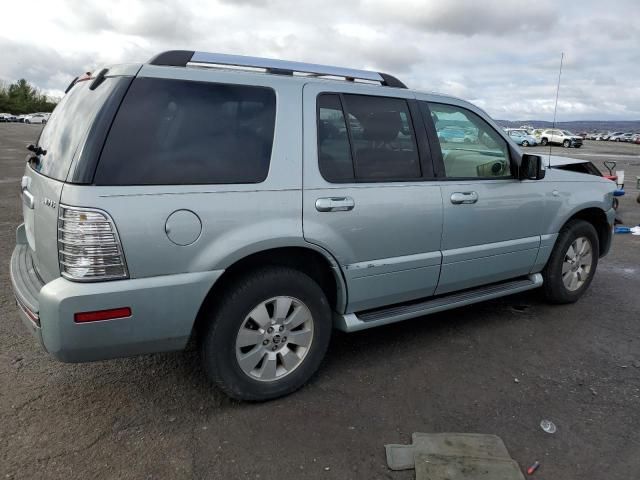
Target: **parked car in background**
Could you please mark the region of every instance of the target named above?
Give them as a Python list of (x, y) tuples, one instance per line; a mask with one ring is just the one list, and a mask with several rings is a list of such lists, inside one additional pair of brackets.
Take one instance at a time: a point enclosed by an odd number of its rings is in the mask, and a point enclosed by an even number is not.
[(36, 113), (34, 114), (28, 115), (25, 119), (24, 123), (31, 124), (46, 124), (48, 119), (47, 115), (42, 113)]
[(530, 134), (535, 137), (538, 141), (540, 141), (542, 134), (542, 132), (546, 129), (533, 129)]
[(632, 143), (639, 144), (640, 144), (640, 133), (636, 133), (632, 139)]
[(574, 134), (567, 130), (551, 129), (546, 129), (541, 135), (541, 139), (540, 141), (541, 145), (545, 145), (549, 144), (556, 145), (561, 145), (566, 148), (572, 147), (579, 148), (583, 145), (583, 138)]
[(587, 138), (588, 134), (587, 132), (581, 132), (577, 134), (579, 136), (583, 138), (583, 140)]
[(612, 132), (608, 139), (610, 141), (614, 141), (618, 142), (622, 141), (622, 138), (624, 134), (624, 132)]
[[(182, 349), (195, 339), (206, 376), (231, 397), (259, 402), (291, 393), (305, 384), (320, 366), (335, 328), (351, 333), (540, 287), (550, 303), (575, 303), (587, 290), (612, 241), (614, 184), (606, 179), (544, 167), (542, 157), (523, 153), (483, 110), (461, 99), (410, 90), (394, 76), (372, 71), (194, 51), (172, 51), (159, 54), (147, 63), (110, 66), (72, 83), (30, 152), (21, 182), (23, 222), (18, 228), (9, 271), (21, 321), (51, 356), (71, 363)], [(355, 136), (349, 122), (361, 126), (362, 136)]]
[(7, 122), (11, 121), (8, 119), (12, 116), (11, 115), (10, 113), (0, 113), (0, 122)]
[(510, 138), (515, 141), (519, 145), (525, 147), (538, 145), (538, 140), (534, 136), (530, 135), (525, 131), (518, 129), (514, 129), (507, 132)]
[(631, 142), (633, 141), (634, 133), (632, 133), (628, 132), (630, 133), (625, 133), (620, 137), (620, 141), (627, 142)]

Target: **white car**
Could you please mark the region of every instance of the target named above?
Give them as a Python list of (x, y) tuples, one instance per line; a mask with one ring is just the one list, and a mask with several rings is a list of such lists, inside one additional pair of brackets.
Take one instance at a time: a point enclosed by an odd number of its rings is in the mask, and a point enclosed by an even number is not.
[(46, 114), (39, 113), (35, 113), (35, 114), (30, 115), (25, 118), (24, 122), (30, 124), (46, 124), (48, 118)]

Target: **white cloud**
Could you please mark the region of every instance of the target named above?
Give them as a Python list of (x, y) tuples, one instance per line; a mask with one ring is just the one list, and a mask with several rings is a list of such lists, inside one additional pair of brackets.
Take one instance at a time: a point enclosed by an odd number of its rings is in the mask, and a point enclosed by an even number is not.
[(543, 0), (532, 3), (497, 0), (420, 1), (364, 0), (357, 2), (330, 0), (292, 3), (284, 0), (191, 0), (133, 0), (95, 1), (34, 0), (30, 2), (11, 2), (3, 6), (3, 27), (0, 31), (0, 79), (12, 80), (24, 77), (46, 92), (61, 92), (75, 75), (106, 63), (141, 62), (166, 49), (192, 49), (264, 56), (382, 70), (397, 76), (412, 88), (447, 93), (474, 101), (497, 119), (551, 119), (560, 52), (566, 52), (558, 114), (558, 120), (589, 119), (640, 119), (640, 64), (636, 48), (640, 43), (640, 26), (633, 16), (618, 14), (635, 10), (635, 0), (622, 0), (613, 8), (604, 8), (596, 0), (555, 2)]

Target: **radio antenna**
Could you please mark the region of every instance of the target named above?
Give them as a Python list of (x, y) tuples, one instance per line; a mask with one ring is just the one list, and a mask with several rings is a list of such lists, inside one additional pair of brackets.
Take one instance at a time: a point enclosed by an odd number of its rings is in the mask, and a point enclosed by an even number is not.
[[(564, 52), (561, 53), (561, 58), (558, 78), (557, 85), (556, 95), (554, 108), (553, 123), (552, 129), (555, 129), (556, 125), (556, 118), (559, 93), (561, 79), (563, 63), (564, 56)], [(550, 157), (552, 148), (549, 142), (549, 166), (551, 166), (551, 162)]]

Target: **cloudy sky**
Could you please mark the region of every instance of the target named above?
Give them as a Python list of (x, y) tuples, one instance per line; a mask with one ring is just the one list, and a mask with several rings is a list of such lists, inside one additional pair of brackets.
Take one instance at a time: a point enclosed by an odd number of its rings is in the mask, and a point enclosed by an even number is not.
[(474, 102), (499, 119), (552, 119), (560, 55), (566, 53), (558, 109), (558, 120), (595, 119), (640, 120), (640, 25), (637, 0), (594, 1), (506, 0), (325, 0), (321, 1), (235, 0), (33, 0), (5, 2), (0, 23), (0, 80), (11, 81), (23, 77), (47, 93), (60, 95), (73, 76), (106, 63), (143, 62), (159, 51), (171, 49), (189, 49), (252, 55), (379, 70), (394, 74), (412, 88), (451, 94)]

